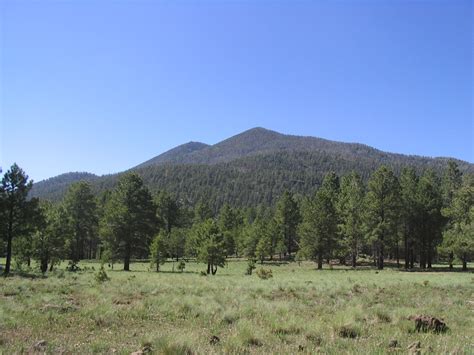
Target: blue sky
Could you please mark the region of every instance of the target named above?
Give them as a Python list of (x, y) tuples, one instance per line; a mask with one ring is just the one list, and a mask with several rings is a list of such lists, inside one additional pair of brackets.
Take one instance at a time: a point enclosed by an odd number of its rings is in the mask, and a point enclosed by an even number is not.
[(116, 172), (129, 168), (177, 145), (193, 140), (212, 144), (246, 129), (259, 126), (291, 134), (316, 136), (340, 141), (361, 142), (386, 151), (432, 156), (450, 156), (474, 162), (473, 91), (473, 1), (452, 0), (420, 1), (373, 0), (369, 1), (155, 1), (133, 0), (21, 1), (3, 0), (0, 4), (1, 19), (0, 67), (1, 129), (0, 165), (5, 169), (15, 161), (36, 181), (68, 171), (88, 171), (99, 174)]

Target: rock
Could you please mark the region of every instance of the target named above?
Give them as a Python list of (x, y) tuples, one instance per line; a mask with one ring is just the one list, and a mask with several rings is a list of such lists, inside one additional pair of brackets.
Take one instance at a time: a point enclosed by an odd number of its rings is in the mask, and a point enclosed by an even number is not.
[(220, 342), (220, 338), (215, 335), (213, 335), (210, 339), (209, 343), (211, 344), (209, 345), (216, 345)]
[(393, 340), (390, 340), (388, 347), (391, 348), (398, 348), (398, 344), (399, 345), (397, 340), (395, 339), (391, 339)]

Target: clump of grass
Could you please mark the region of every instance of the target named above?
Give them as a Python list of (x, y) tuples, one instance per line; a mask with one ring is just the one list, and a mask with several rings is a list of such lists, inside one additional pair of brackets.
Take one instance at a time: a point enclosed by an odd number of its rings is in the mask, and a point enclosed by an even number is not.
[(103, 266), (101, 266), (100, 270), (96, 273), (94, 277), (95, 277), (96, 282), (101, 283), (109, 281), (110, 279), (107, 274)]
[(392, 319), (391, 318), (389, 314), (381, 310), (378, 310), (375, 314), (378, 321), (382, 323), (390, 323)]
[(338, 327), (336, 330), (338, 336), (343, 338), (347, 338), (354, 339), (360, 337), (361, 333), (360, 329), (357, 327), (349, 324)]
[(316, 346), (320, 346), (322, 344), (323, 338), (318, 334), (314, 333), (310, 333), (305, 335), (306, 339), (307, 340), (312, 343)]
[(259, 268), (256, 273), (259, 278), (262, 279), (268, 279), (273, 277), (273, 274), (271, 269)]
[(161, 338), (154, 344), (153, 351), (158, 354), (163, 355), (192, 355), (193, 353), (192, 349), (186, 344), (182, 343), (171, 342), (166, 338)]
[(235, 323), (239, 318), (239, 316), (237, 314), (228, 312), (226, 313), (225, 313), (222, 319), (222, 322), (229, 325)]

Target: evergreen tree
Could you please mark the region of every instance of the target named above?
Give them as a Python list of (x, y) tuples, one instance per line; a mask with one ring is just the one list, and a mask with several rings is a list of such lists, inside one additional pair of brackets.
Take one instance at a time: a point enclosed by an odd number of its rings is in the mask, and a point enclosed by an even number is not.
[(363, 182), (358, 174), (354, 172), (342, 178), (341, 189), (337, 205), (337, 209), (340, 220), (339, 228), (339, 232), (342, 238), (342, 248), (349, 251), (351, 256), (352, 267), (356, 267), (357, 256), (360, 248), (363, 243), (364, 232), (363, 227), (363, 218), (364, 188)]
[(113, 253), (121, 257), (124, 263), (124, 270), (129, 271), (132, 256), (146, 256), (150, 240), (156, 229), (155, 207), (150, 193), (144, 185), (140, 177), (137, 174), (131, 173), (122, 177), (117, 186), (112, 193), (106, 207), (104, 217), (102, 230), (106, 241), (106, 245), (113, 248)]
[(99, 241), (98, 236), (98, 216), (96, 200), (88, 182), (82, 181), (71, 185), (66, 195), (64, 201), (64, 211), (68, 226), (68, 230), (67, 247), (69, 251), (69, 257), (74, 264), (85, 258), (91, 259), (95, 257)]
[(400, 206), (400, 189), (398, 180), (392, 171), (385, 166), (381, 166), (371, 177), (368, 184), (368, 191), (366, 197), (366, 227), (369, 234), (375, 243), (377, 255), (377, 265), (380, 270), (384, 268), (385, 247), (396, 237), (399, 218)]
[(13, 164), (9, 170), (3, 176), (0, 187), (0, 231), (1, 235), (6, 242), (6, 261), (4, 275), (8, 275), (11, 269), (12, 249), (13, 240), (18, 237), (23, 235), (29, 230), (30, 226), (31, 211), (37, 203), (37, 199), (28, 200), (28, 194), (32, 187), (32, 182), (21, 168), (17, 164)]
[(419, 218), (418, 222), (420, 231), (419, 236), (420, 268), (432, 268), (433, 253), (441, 238), (441, 233), (444, 222), (441, 215), (442, 199), (439, 181), (435, 174), (432, 170), (427, 170), (421, 177), (418, 186), (418, 200)]
[(63, 229), (60, 212), (60, 207), (54, 206), (50, 203), (44, 202), (41, 206), (42, 223), (38, 227), (37, 231), (33, 234), (32, 242), (33, 258), (39, 262), (41, 272), (45, 273), (48, 269), (48, 264), (51, 272), (55, 263), (57, 265), (64, 256), (65, 252), (64, 248), (65, 244)]
[(156, 271), (159, 272), (159, 267), (166, 262), (166, 258), (168, 253), (168, 242), (167, 244), (168, 237), (167, 233), (164, 229), (154, 237), (150, 247), (150, 252), (151, 266), (156, 266)]
[(286, 253), (291, 257), (292, 252), (297, 249), (297, 228), (300, 221), (300, 215), (299, 208), (291, 193), (289, 191), (285, 191), (278, 201), (276, 206), (275, 219), (281, 237), (286, 246)]
[(159, 227), (170, 233), (173, 227), (178, 227), (180, 224), (180, 207), (176, 200), (175, 200), (165, 191), (161, 191), (155, 199), (155, 203), (157, 211), (157, 222)]
[(466, 175), (462, 185), (452, 196), (451, 204), (443, 210), (443, 214), (450, 219), (449, 226), (443, 234), (443, 241), (439, 249), (441, 253), (450, 255), (450, 263), (452, 263), (452, 256), (455, 256), (461, 260), (463, 270), (467, 270), (467, 262), (474, 259), (474, 176), (470, 175)]
[(216, 222), (213, 219), (209, 219), (199, 224), (196, 230), (196, 239), (198, 244), (197, 253), (197, 262), (207, 263), (207, 274), (215, 275), (218, 267), (224, 267), (226, 259), (223, 234), (221, 232)]
[(313, 198), (304, 202), (302, 210), (303, 220), (300, 226), (299, 231), (301, 242), (302, 255), (316, 261), (318, 265), (318, 269), (322, 268), (324, 258), (330, 259), (334, 251), (333, 249), (336, 243), (338, 231), (338, 216), (336, 207), (338, 195), (339, 183), (336, 175), (332, 173), (325, 176), (322, 186), (318, 190)]
[(405, 267), (406, 269), (414, 267), (415, 253), (415, 248), (417, 248), (417, 233), (419, 233), (419, 228), (418, 224), (419, 218), (419, 202), (417, 198), (418, 184), (419, 180), (414, 169), (412, 168), (404, 168), (400, 177), (401, 199), (401, 225), (404, 244), (404, 253)]

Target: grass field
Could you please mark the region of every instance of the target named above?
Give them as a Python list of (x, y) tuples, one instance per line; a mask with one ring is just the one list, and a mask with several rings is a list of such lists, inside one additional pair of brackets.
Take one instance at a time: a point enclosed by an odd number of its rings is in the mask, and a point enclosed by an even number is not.
[[(165, 264), (161, 273), (148, 271), (148, 264), (134, 263), (131, 272), (113, 271), (106, 267), (110, 280), (100, 283), (94, 278), (100, 265), (96, 263), (83, 263), (87, 270), (73, 273), (58, 270), (45, 277), (14, 276), (0, 279), (0, 353), (25, 352), (37, 350), (53, 353), (130, 353), (141, 349), (164, 354), (193, 353), (205, 354), (212, 353), (383, 353), (392, 352), (407, 353), (410, 344), (419, 341), (422, 353), (474, 353), (474, 274), (457, 272), (405, 272), (389, 269), (379, 272), (372, 269), (361, 270), (329, 269), (316, 272), (314, 263), (267, 265), (263, 267), (272, 269), (273, 277), (267, 280), (245, 275), (246, 262), (230, 262), (214, 276), (200, 276), (203, 264), (187, 263), (185, 273), (171, 273), (172, 263)], [(450, 329), (445, 334), (414, 332), (414, 322), (406, 318), (418, 314), (426, 314), (443, 318)], [(392, 340), (397, 340), (397, 346), (389, 347)]]

